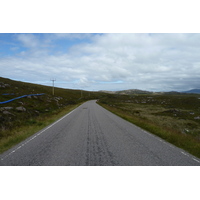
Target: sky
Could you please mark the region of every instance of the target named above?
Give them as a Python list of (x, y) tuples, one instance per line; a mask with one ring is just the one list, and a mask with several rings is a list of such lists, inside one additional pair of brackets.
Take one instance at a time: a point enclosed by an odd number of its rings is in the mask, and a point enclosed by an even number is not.
[(88, 91), (108, 90), (112, 91), (130, 89), (138, 89), (152, 91), (183, 91), (195, 88), (200, 88), (200, 34), (196, 33), (195, 34), (189, 33), (184, 34), (178, 33), (153, 33), (92, 33), (42, 33), (18, 33), (0, 33), (0, 76), (16, 80), (46, 85), (52, 85), (52, 79), (56, 79), (55, 86), (64, 88), (90, 90)]

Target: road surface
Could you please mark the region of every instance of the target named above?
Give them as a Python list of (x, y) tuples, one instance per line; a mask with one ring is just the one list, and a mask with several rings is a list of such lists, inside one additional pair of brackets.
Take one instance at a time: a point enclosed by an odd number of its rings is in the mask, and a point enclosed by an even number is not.
[(0, 165), (11, 166), (191, 166), (200, 165), (200, 160), (197, 158), (153, 135), (126, 121), (106, 110), (97, 104), (94, 99), (83, 104), (53, 124), (49, 126), (7, 151), (0, 155)]

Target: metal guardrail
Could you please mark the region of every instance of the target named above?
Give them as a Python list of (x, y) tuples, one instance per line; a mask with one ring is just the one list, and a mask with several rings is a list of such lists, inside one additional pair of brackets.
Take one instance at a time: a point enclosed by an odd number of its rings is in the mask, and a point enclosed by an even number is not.
[(0, 104), (3, 104), (11, 102), (18, 99), (30, 96), (40, 96), (45, 94), (46, 93), (43, 93), (39, 94), (33, 94), (25, 95), (11, 99), (3, 102), (0, 102)]

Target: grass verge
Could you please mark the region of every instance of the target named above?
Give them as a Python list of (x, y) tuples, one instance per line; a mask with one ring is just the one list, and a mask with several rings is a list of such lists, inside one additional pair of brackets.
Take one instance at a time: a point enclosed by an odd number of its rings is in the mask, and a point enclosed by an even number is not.
[(124, 119), (148, 131), (175, 145), (176, 146), (185, 150), (191, 154), (199, 158), (200, 158), (200, 144), (199, 140), (196, 139), (190, 135), (186, 135), (181, 133), (181, 132), (168, 128), (157, 125), (156, 122), (151, 121), (146, 118), (141, 118), (134, 115), (119, 108), (110, 106), (105, 104), (99, 103), (101, 106), (115, 114)]
[(0, 140), (0, 153), (2, 153), (17, 144), (34, 134), (42, 129), (56, 121), (82, 104), (83, 103), (78, 103), (80, 104), (73, 105), (69, 105), (62, 109), (62, 110), (54, 112), (51, 116), (39, 117), (37, 119), (31, 120), (27, 124), (16, 128), (15, 130), (9, 131), (9, 136), (5, 137)]

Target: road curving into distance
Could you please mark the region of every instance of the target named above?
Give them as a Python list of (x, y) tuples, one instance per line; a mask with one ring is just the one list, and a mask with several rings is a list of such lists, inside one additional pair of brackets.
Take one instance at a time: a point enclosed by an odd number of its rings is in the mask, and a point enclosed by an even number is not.
[(174, 146), (156, 136), (155, 136), (128, 122), (115, 115), (98, 105), (94, 99), (83, 104), (59, 120), (7, 151), (0, 155), (0, 165), (7, 166), (196, 166), (200, 166), (200, 160), (181, 149)]

